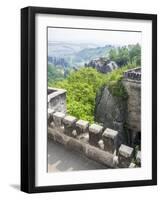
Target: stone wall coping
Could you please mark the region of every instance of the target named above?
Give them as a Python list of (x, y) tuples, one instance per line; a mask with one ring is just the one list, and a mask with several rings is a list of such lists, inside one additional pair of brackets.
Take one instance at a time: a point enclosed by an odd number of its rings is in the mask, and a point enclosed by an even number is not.
[(81, 128), (87, 128), (89, 126), (89, 122), (84, 120), (79, 120), (76, 122), (76, 126), (80, 127)]
[(48, 109), (48, 113), (49, 115), (55, 112), (54, 111), (54, 110), (49, 108)]
[(65, 116), (65, 118), (63, 120), (64, 123), (67, 124), (72, 124), (76, 122), (77, 120), (77, 118), (69, 115), (67, 116)]
[(48, 87), (48, 89), (54, 91), (48, 95), (48, 101), (49, 103), (51, 99), (56, 97), (57, 96), (58, 96), (67, 92), (67, 91), (63, 89), (55, 88)]
[(104, 131), (102, 136), (105, 137), (113, 139), (118, 135), (118, 131), (116, 131), (112, 129), (106, 128), (105, 131)]
[(130, 147), (123, 144), (122, 143), (119, 149), (119, 154), (127, 158), (131, 157), (133, 152), (133, 148)]
[(65, 117), (65, 113), (59, 112), (55, 112), (53, 115), (53, 117), (61, 118), (61, 119)]
[(97, 134), (101, 133), (103, 129), (103, 127), (99, 125), (95, 124), (91, 124), (93, 125), (89, 126), (89, 131), (94, 133)]
[(138, 67), (126, 70), (125, 73), (128, 72), (134, 72), (141, 71), (141, 67), (138, 66)]

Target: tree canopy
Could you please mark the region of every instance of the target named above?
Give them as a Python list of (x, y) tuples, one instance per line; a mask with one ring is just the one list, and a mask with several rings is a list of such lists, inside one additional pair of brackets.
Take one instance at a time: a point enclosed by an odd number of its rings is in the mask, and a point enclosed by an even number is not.
[(138, 44), (134, 45), (130, 45), (116, 48), (111, 49), (109, 52), (109, 59), (115, 61), (119, 66), (123, 66), (129, 64), (127, 63), (134, 64), (137, 66), (140, 66), (141, 64), (141, 46)]

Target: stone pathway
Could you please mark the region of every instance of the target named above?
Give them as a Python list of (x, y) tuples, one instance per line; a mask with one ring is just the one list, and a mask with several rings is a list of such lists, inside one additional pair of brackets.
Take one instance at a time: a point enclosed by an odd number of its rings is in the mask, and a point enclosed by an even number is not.
[(107, 169), (107, 167), (98, 163), (94, 161), (89, 159), (86, 157), (82, 155), (77, 152), (67, 149), (62, 145), (57, 143), (52, 140), (48, 139), (48, 172), (67, 171), (73, 171), (86, 170)]

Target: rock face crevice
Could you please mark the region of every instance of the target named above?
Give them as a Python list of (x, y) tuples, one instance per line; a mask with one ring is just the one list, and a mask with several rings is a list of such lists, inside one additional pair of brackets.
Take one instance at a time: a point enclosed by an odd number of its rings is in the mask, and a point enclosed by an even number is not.
[(107, 86), (101, 88), (96, 97), (95, 112), (95, 121), (100, 123), (103, 124), (104, 127), (108, 127), (112, 129), (117, 130), (119, 133), (119, 139), (120, 143), (125, 143), (126, 141), (126, 139), (124, 135), (124, 123), (126, 122), (127, 110), (127, 102), (126, 100), (121, 98), (122, 97), (116, 97), (111, 94)]

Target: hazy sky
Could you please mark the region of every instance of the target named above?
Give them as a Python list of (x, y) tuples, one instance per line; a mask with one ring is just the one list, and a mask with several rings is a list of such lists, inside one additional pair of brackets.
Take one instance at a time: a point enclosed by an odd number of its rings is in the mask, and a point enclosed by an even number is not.
[(112, 31), (92, 30), (76, 29), (56, 28), (48, 28), (48, 41), (61, 41), (79, 43), (79, 42), (86, 43), (98, 43), (102, 45), (110, 44), (117, 45), (124, 45), (140, 43), (141, 45), (141, 32), (134, 32), (116, 31)]

